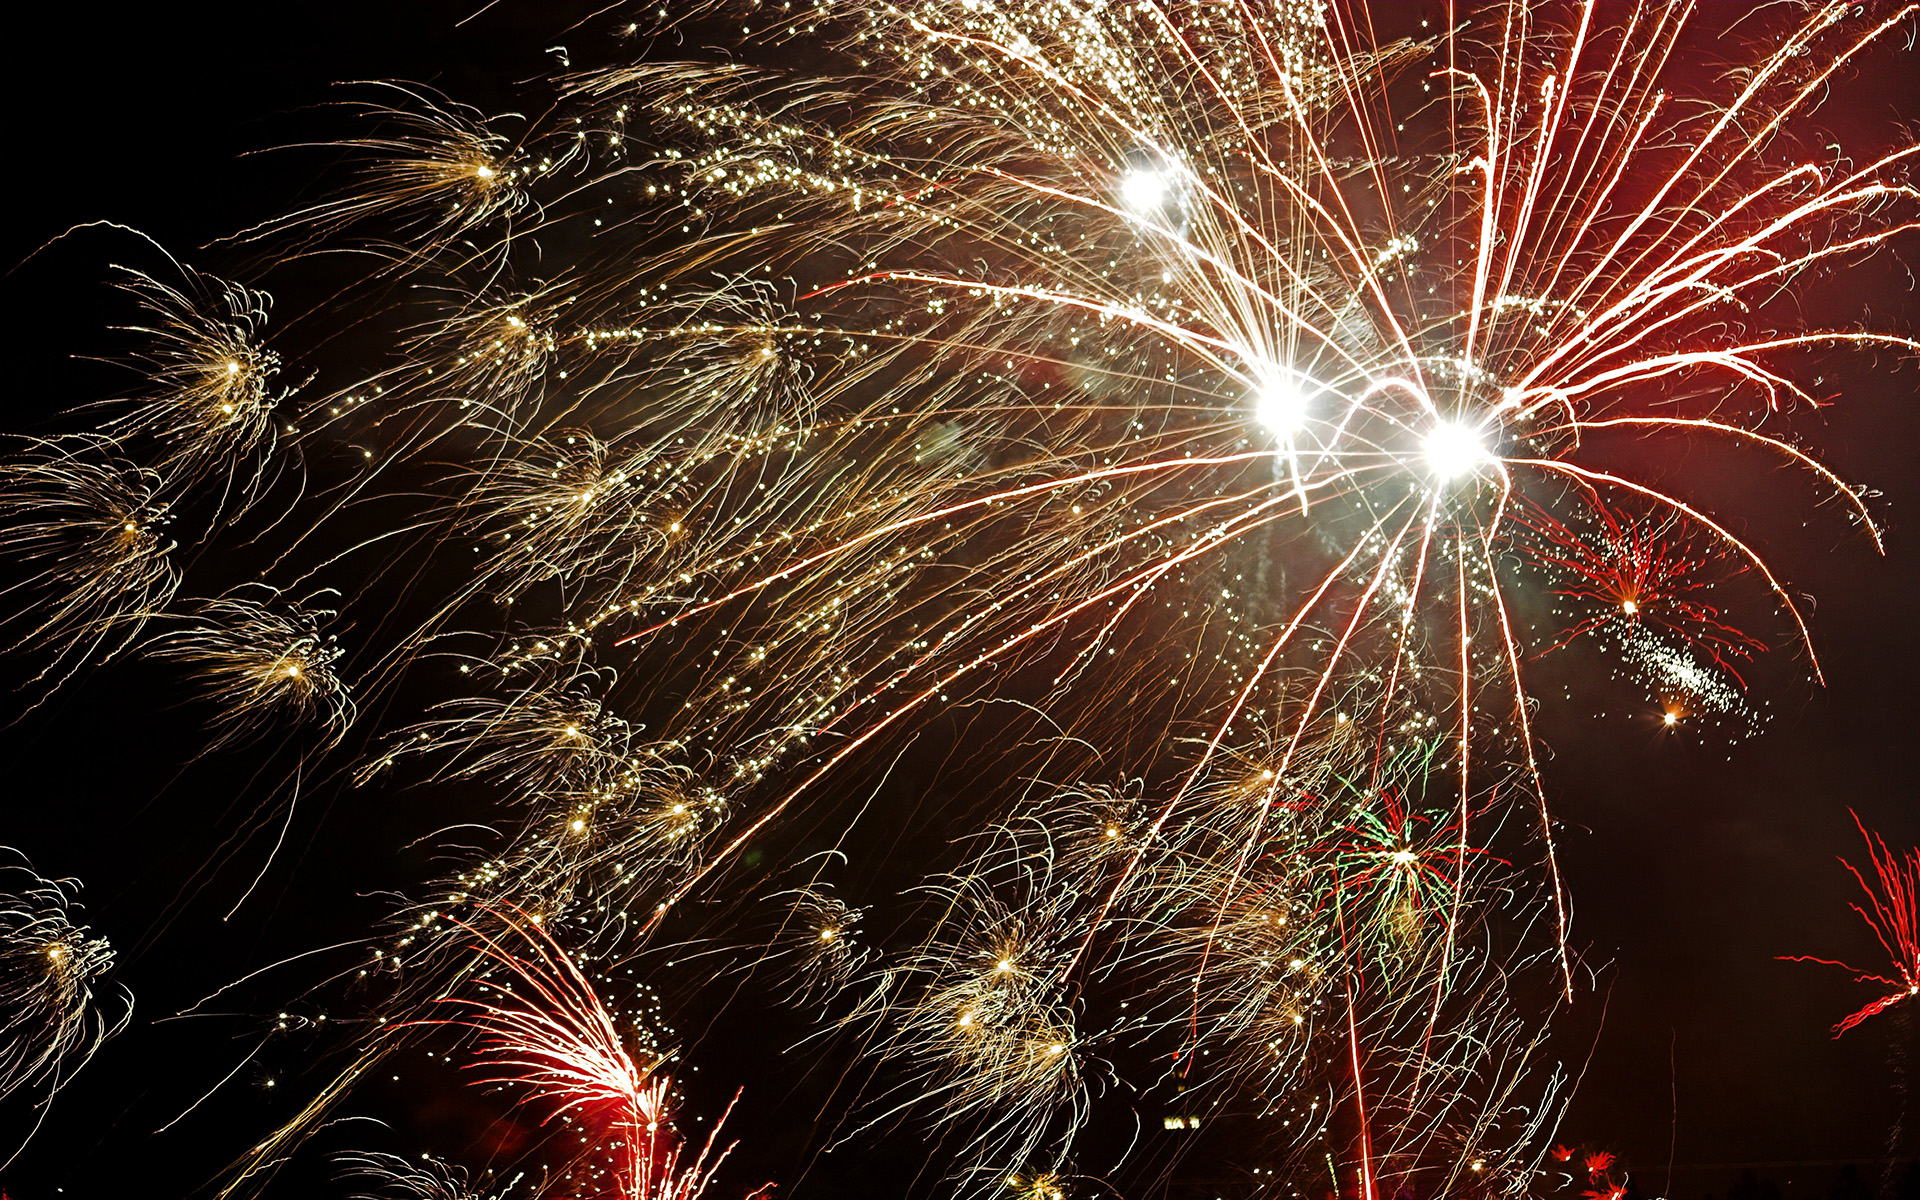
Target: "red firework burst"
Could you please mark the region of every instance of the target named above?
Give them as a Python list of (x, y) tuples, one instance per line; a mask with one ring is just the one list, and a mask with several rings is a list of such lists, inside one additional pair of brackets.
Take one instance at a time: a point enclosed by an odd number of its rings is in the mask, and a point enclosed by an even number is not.
[(1518, 538), (1525, 541), (1534, 560), (1558, 576), (1551, 593), (1590, 606), (1592, 611), (1541, 653), (1557, 650), (1615, 621), (1658, 627), (1679, 636), (1745, 687), (1737, 666), (1767, 648), (1764, 643), (1728, 623), (1719, 607), (1705, 601), (1704, 592), (1744, 572), (1744, 566), (1727, 563), (1724, 554), (1691, 533), (1677, 516), (1650, 521), (1594, 501), (1589, 511), (1593, 529), (1581, 534), (1535, 505), (1524, 506), (1514, 514)]
[(1858, 981), (1877, 983), (1893, 989), (1840, 1021), (1832, 1030), (1835, 1037), (1920, 992), (1920, 850), (1911, 849), (1897, 857), (1879, 835), (1866, 830), (1856, 814), (1850, 812), (1864, 837), (1876, 878), (1869, 883), (1862, 871), (1842, 858), (1841, 862), (1866, 892), (1866, 902), (1849, 905), (1869, 926), (1888, 957), (1892, 975), (1863, 970), (1839, 961), (1811, 956), (1782, 956), (1785, 961), (1805, 961), (1837, 966), (1853, 972)]

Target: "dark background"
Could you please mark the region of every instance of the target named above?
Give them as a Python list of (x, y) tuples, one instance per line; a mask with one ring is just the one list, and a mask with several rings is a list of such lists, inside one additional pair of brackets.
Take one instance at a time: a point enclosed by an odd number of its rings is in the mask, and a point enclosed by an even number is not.
[[(1798, 426), (1842, 475), (1881, 488), (1891, 550), (1885, 561), (1784, 474), (1702, 460), (1700, 471), (1788, 580), (1818, 598), (1812, 619), (1828, 687), (1790, 681), (1771, 691), (1773, 717), (1759, 738), (1739, 743), (1660, 731), (1657, 712), (1630, 702), (1549, 706), (1542, 728), (1580, 944), (1599, 981), (1564, 1023), (1559, 1052), (1585, 1074), (1562, 1137), (1622, 1152), (1644, 1192), (1722, 1196), (1743, 1167), (1794, 1195), (1825, 1195), (1847, 1163), (1874, 1187), (1920, 1150), (1910, 1098), (1914, 1015), (1901, 1007), (1834, 1041), (1829, 1027), (1872, 995), (1836, 969), (1775, 960), (1803, 952), (1875, 964), (1876, 947), (1847, 907), (1854, 886), (1834, 856), (1862, 857), (1848, 808), (1900, 848), (1920, 840), (1915, 794), (1916, 667), (1920, 665), (1919, 372), (1890, 362), (1826, 373), (1836, 405)], [(521, 106), (523, 81), (553, 68), (557, 45), (594, 64), (620, 51), (592, 4), (503, 0), (463, 25), (474, 5), (413, 0), (404, 4), (35, 5), (7, 15), (0, 86), (9, 215), (0, 230), (4, 429), (28, 429), (113, 387), (113, 370), (70, 357), (95, 352), (116, 310), (105, 292), (106, 265), (152, 253), (123, 232), (86, 230), (34, 253), (73, 224), (104, 218), (142, 230), (196, 266), (221, 271), (226, 251), (202, 247), (307, 195), (325, 156), (247, 153), (309, 136), (336, 80), (418, 79), (489, 112)], [(110, 668), (0, 734), (0, 842), (24, 850), (43, 873), (85, 879), (89, 920), (121, 949), (121, 977), (140, 998), (134, 1024), (55, 1102), (37, 1138), (0, 1179), (14, 1198), (181, 1195), (205, 1183), (266, 1126), (261, 1113), (299, 1102), (274, 1090), (298, 1046), (279, 1040), (178, 1126), (155, 1133), (250, 1054), (266, 1028), (254, 1017), (152, 1023), (287, 952), (355, 936), (386, 910), (369, 892), (394, 880), (392, 848), (436, 823), (385, 796), (349, 794), (298, 827), (290, 863), (230, 922), (231, 880), (202, 897), (208, 878), (253, 876), (260, 848), (226, 862), (208, 849), (247, 824), (230, 806), (244, 779), (214, 763), (181, 769), (200, 738), (200, 714), (160, 702), (160, 681), (137, 665)], [(1837, 130), (1881, 130), (1920, 113), (1914, 53), (1887, 47), (1819, 118)], [(1896, 262), (1833, 294), (1834, 318), (1915, 327), (1909, 280)], [(454, 1086), (377, 1095), (361, 1112), (403, 1107), (416, 1129), (461, 1129), (475, 1118)], [(830, 1176), (839, 1190), (896, 1196), (907, 1164), (880, 1160)], [(784, 1195), (812, 1194), (823, 1181), (782, 1177)], [(35, 1114), (14, 1109), (5, 1120), (23, 1130)]]

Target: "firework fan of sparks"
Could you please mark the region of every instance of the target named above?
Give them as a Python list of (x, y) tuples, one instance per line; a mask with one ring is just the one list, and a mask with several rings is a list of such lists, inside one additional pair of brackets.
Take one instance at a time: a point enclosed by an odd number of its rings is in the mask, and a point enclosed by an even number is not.
[(533, 919), (515, 910), (493, 909), (503, 931), (495, 938), (466, 926), (476, 949), (496, 970), (481, 973), (477, 982), (493, 999), (465, 998), (445, 1001), (464, 1010), (464, 1015), (435, 1023), (474, 1029), (479, 1035), (471, 1065), (485, 1081), (511, 1084), (524, 1092), (522, 1103), (535, 1103), (546, 1110), (543, 1122), (561, 1118), (590, 1122), (599, 1140), (592, 1153), (605, 1158), (614, 1193), (626, 1200), (698, 1200), (734, 1146), (716, 1147), (731, 1103), (691, 1162), (683, 1162), (683, 1142), (671, 1121), (672, 1081), (658, 1072), (666, 1055), (643, 1069), (630, 1056), (610, 1014), (576, 961)]
[(859, 926), (865, 913), (836, 896), (830, 883), (820, 883), (775, 894), (769, 899), (782, 905), (781, 931), (771, 940), (770, 955), (781, 960), (792, 981), (794, 1002), (828, 1001), (846, 987), (872, 958), (872, 950), (859, 942)]
[(91, 659), (110, 657), (135, 639), (148, 620), (169, 602), (180, 581), (179, 568), (171, 555), (177, 546), (165, 531), (168, 507), (160, 493), (160, 474), (110, 455), (108, 438), (79, 438), (45, 443), (0, 465), (0, 507), (8, 516), (0, 548), (31, 574), (8, 590), (17, 598), (12, 620), (32, 626), (16, 638), (10, 650), (32, 652), (51, 648), (51, 664), (42, 672), (63, 680)]
[(323, 745), (337, 744), (356, 715), (348, 688), (334, 668), (342, 653), (322, 626), (331, 613), (299, 602), (274, 604), (275, 596), (259, 600), (237, 595), (203, 602), (185, 614), (182, 622), (151, 642), (149, 654), (184, 664), (199, 683), (202, 693), (214, 704), (212, 749), (259, 734), (278, 718), (317, 725)]
[(1059, 1166), (1059, 1126), (1078, 1127), (1087, 1107), (1085, 1050), (1076, 1031), (1076, 1013), (1057, 976), (1085, 919), (1085, 898), (1053, 877), (1051, 855), (1031, 852), (1019, 834), (1001, 833), (1002, 851), (988, 853), (969, 875), (932, 884), (928, 889), (944, 916), (911, 959), (886, 966), (867, 1002), (848, 1021), (867, 1021), (873, 1005), (889, 1026), (882, 1055), (907, 1078), (895, 1091), (875, 1099), (862, 1129), (895, 1116), (906, 1106), (928, 1107), (959, 1128), (979, 1126), (961, 1152), (961, 1159), (998, 1178), (1007, 1163), (1022, 1164), (1043, 1153)]
[(274, 411), (282, 396), (271, 389), (280, 368), (279, 356), (262, 343), (269, 301), (265, 294), (179, 267), (182, 283), (177, 288), (143, 273), (129, 272), (121, 287), (138, 301), (147, 323), (126, 329), (140, 338), (142, 348), (133, 361), (146, 381), (144, 393), (109, 418), (109, 426), (120, 438), (158, 443), (157, 470), (177, 487), (205, 486), (214, 475), (222, 493), (234, 489), (248, 500), (263, 483), (261, 471), (276, 442)]

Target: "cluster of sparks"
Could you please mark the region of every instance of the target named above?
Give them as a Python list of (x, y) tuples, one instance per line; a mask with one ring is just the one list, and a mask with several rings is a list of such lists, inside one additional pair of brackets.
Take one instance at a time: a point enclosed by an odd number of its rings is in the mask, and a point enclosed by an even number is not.
[[(1537, 971), (1571, 999), (1577, 978), (1526, 664), (1587, 637), (1639, 677), (1669, 727), (1702, 710), (1739, 715), (1761, 640), (1736, 626), (1736, 607), (1781, 624), (1820, 677), (1799, 604), (1730, 514), (1631, 465), (1667, 445), (1707, 439), (1793, 469), (1879, 547), (1864, 497), (1784, 431), (1826, 400), (1803, 375), (1820, 354), (1920, 349), (1900, 333), (1801, 324), (1795, 289), (1916, 227), (1911, 144), (1855, 163), (1796, 133), (1838, 81), (1910, 19), (1823, 2), (1774, 17), (1755, 57), (1703, 88), (1674, 65), (1695, 32), (1689, 5), (1486, 4), (1444, 28), (1381, 32), (1387, 14), (1299, 0), (932, 0), (894, 5), (815, 0), (676, 11), (686, 30), (743, 29), (741, 47), (820, 46), (841, 74), (654, 62), (559, 78), (552, 114), (516, 132), (416, 89), (388, 89), (338, 195), (245, 234), (296, 267), (305, 251), (352, 245), (413, 293), (401, 322), (371, 299), (351, 341), (391, 335), (379, 365), (313, 356), (315, 384), (281, 389), (264, 294), (180, 269), (178, 284), (132, 275), (145, 388), (87, 432), (39, 440), (0, 464), (1, 550), (32, 567), (13, 624), (48, 685), (121, 653), (178, 664), (208, 706), (215, 748), (281, 728), (367, 789), (396, 776), (460, 791), (501, 841), (425, 882), (367, 965), (393, 992), (355, 1072), (403, 1041), (466, 1033), (477, 1075), (590, 1130), (595, 1187), (626, 1200), (698, 1200), (725, 1156), (714, 1139), (686, 1165), (662, 1058), (640, 1066), (575, 955), (660, 955), (667, 931), (721, 944), (885, 1076), (822, 1126), (851, 1143), (915, 1114), (937, 1125), (956, 1186), (1062, 1200), (1102, 1082), (1136, 1058), (1184, 1103), (1253, 1109), (1300, 1172), (1363, 1196), (1527, 1193), (1565, 1095), (1509, 982)], [(766, 890), (776, 930), (732, 902), (752, 863), (788, 855), (802, 826), (861, 820), (856, 794), (921, 735), (955, 742), (954, 821), (989, 815), (911, 895), (869, 894), (847, 853), (792, 857)], [(1912, 870), (1875, 853), (1882, 893), (1867, 916), (1902, 964), (1893, 994), (1841, 1028), (1912, 995)], [(349, 1092), (352, 1070), (258, 1150), (251, 1187)], [(464, 1174), (359, 1160), (420, 1197), (463, 1194)], [(363, 731), (411, 678), (443, 691), (417, 716)], [(233, 583), (202, 549), (231, 542), (256, 571)]]

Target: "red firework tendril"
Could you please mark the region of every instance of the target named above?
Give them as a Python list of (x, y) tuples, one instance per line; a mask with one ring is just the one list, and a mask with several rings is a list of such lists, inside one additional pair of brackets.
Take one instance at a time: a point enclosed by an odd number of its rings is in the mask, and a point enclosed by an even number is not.
[(1839, 961), (1811, 956), (1781, 956), (1784, 961), (1803, 961), (1838, 966), (1853, 973), (1858, 981), (1878, 983), (1896, 989), (1874, 1000), (1833, 1026), (1834, 1038), (1920, 992), (1920, 849), (1912, 849), (1897, 857), (1880, 836), (1865, 829), (1857, 814), (1850, 811), (1865, 841), (1876, 878), (1871, 884), (1860, 870), (1843, 858), (1839, 860), (1854, 877), (1868, 897), (1864, 905), (1857, 902), (1849, 906), (1867, 923), (1888, 956), (1894, 974), (1890, 976), (1860, 969)]

